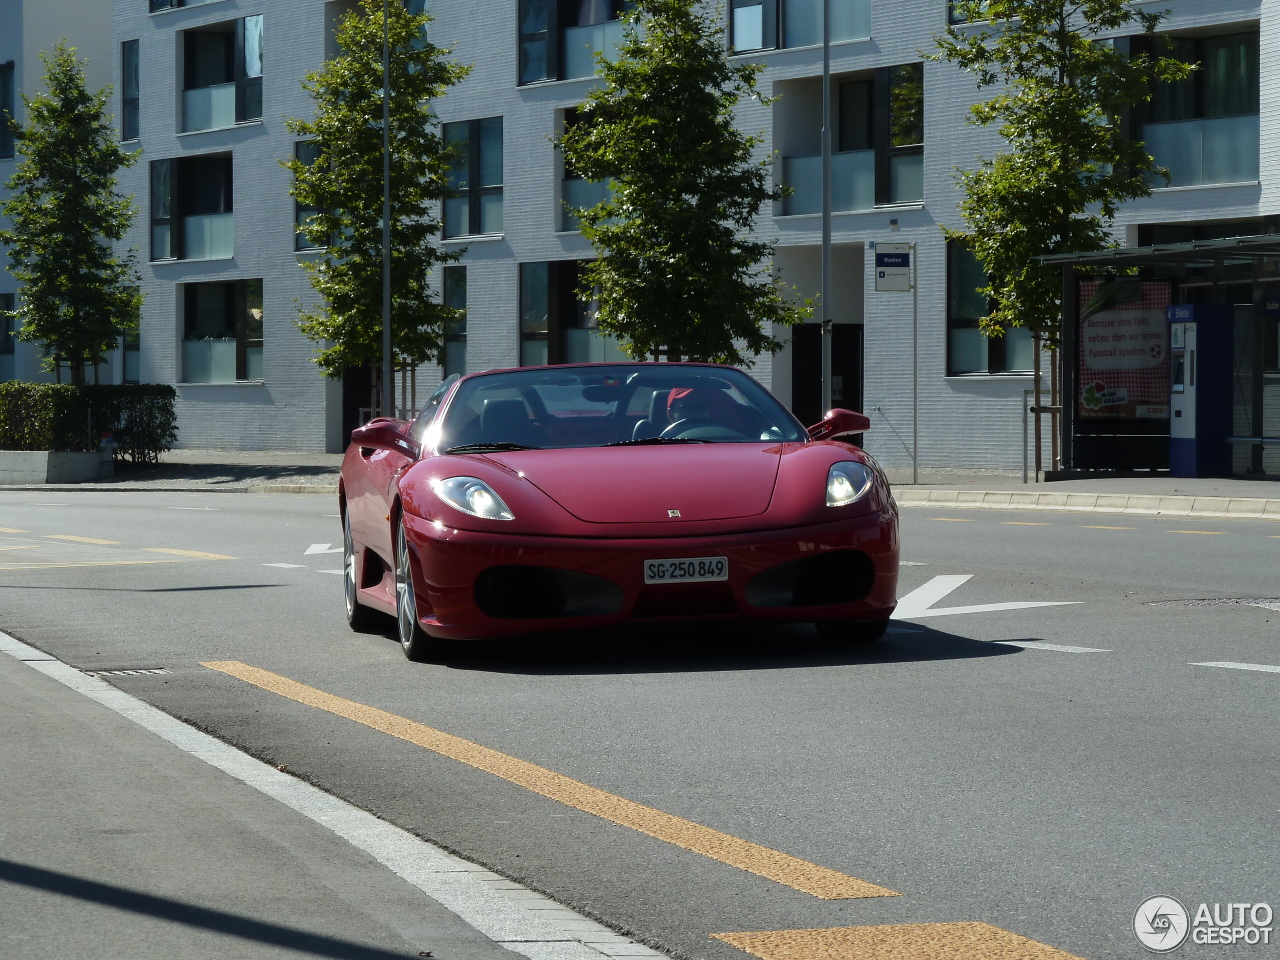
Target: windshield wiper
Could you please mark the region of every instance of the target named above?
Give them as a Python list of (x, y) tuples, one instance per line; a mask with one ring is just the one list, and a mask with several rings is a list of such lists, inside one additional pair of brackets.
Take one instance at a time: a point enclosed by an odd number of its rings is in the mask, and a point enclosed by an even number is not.
[(703, 444), (717, 442), (711, 440), (696, 438), (670, 437), (650, 437), (652, 438), (635, 439), (612, 442), (602, 445), (606, 447), (632, 445), (686, 444), (690, 443)]
[(477, 442), (454, 446), (443, 450), (444, 454), (480, 452), (497, 452), (535, 450), (542, 448), (523, 444), (508, 442)]

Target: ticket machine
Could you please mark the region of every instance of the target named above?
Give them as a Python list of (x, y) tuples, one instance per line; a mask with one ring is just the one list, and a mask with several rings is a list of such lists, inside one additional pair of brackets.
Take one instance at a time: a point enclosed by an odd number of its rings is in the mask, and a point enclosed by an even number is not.
[(1168, 307), (1167, 317), (1170, 327), (1171, 390), (1170, 413), (1170, 472), (1174, 477), (1210, 477), (1231, 475), (1232, 396), (1234, 307), (1220, 305), (1197, 304)]

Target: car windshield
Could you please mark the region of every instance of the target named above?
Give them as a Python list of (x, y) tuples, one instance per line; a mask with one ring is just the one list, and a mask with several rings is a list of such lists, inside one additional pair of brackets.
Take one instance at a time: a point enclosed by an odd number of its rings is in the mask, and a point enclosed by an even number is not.
[(439, 449), (446, 452), (689, 443), (752, 443), (806, 440), (807, 433), (787, 409), (751, 378), (732, 368), (656, 363), (547, 368), (501, 372), (464, 379), (445, 412), (440, 428)]

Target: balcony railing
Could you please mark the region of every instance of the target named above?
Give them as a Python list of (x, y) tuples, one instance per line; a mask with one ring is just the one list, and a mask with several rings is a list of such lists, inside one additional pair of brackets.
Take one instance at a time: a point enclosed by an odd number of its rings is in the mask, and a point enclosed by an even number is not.
[[(612, 193), (612, 185), (610, 181), (594, 182), (581, 179), (570, 178), (562, 181), (562, 199), (566, 207), (574, 209), (587, 209), (609, 198)], [(572, 231), (578, 229), (579, 223), (578, 217), (568, 209), (564, 209), (561, 218), (561, 231)]]
[[(1142, 138), (1157, 163), (1170, 171), (1171, 180), (1167, 186), (1186, 186), (1257, 181), (1260, 176), (1260, 119), (1258, 115), (1146, 124), (1142, 130)], [(1157, 177), (1153, 186), (1165, 186), (1164, 181)]]
[(183, 219), (183, 258), (189, 260), (230, 258), (234, 252), (234, 213), (217, 214), (198, 216), (188, 216)]
[[(232, 338), (220, 339), (186, 340), (182, 341), (182, 380), (187, 383), (237, 383), (237, 341)], [(244, 380), (263, 380), (262, 345), (245, 347), (246, 376)]]
[(564, 31), (563, 43), (565, 63), (565, 80), (592, 76), (596, 70), (595, 57), (596, 52), (603, 52), (610, 57), (615, 54), (623, 39), (624, 25), (621, 19), (587, 26), (568, 28)]
[(236, 86), (234, 82), (183, 91), (183, 132), (192, 132), (233, 126), (236, 122)]
[[(875, 206), (875, 151), (867, 150), (832, 154), (832, 211), (868, 210)], [(822, 156), (784, 158), (782, 182), (794, 190), (783, 202), (783, 216), (820, 213), (822, 209)]]

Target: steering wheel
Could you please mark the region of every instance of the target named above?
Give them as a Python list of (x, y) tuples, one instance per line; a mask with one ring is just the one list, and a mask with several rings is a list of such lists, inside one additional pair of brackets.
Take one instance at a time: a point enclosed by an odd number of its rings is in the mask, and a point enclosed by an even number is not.
[(722, 426), (710, 418), (702, 417), (689, 417), (675, 422), (666, 427), (659, 435), (662, 438), (676, 438), (693, 429), (709, 427), (718, 427)]

